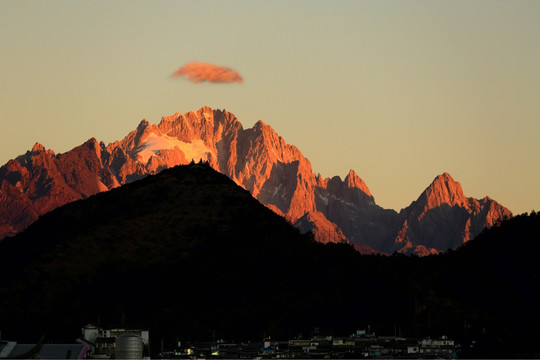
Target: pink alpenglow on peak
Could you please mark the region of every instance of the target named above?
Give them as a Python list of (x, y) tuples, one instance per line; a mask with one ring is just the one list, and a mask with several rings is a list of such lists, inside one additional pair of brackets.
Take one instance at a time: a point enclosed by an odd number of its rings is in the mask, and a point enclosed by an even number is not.
[(207, 82), (216, 83), (243, 83), (243, 79), (239, 72), (227, 66), (220, 66), (209, 63), (197, 62), (191, 62), (179, 68), (179, 69), (172, 74), (173, 77), (185, 77), (189, 81), (195, 83)]
[(431, 184), (424, 192), (426, 200), (426, 208), (428, 209), (437, 207), (443, 204), (448, 204), (452, 206), (456, 205), (466, 207), (468, 206), (468, 200), (464, 194), (460, 183), (456, 181), (446, 172), (436, 177)]
[(421, 195), (407, 207), (398, 212), (378, 206), (366, 183), (351, 169), (343, 180), (338, 176), (326, 178), (314, 172), (308, 159), (293, 145), (289, 144), (267, 124), (260, 120), (251, 128), (244, 128), (233, 113), (204, 106), (198, 110), (163, 117), (158, 125), (144, 120), (121, 140), (106, 145), (92, 138), (85, 143), (63, 154), (57, 154), (38, 143), (30, 150), (0, 167), (0, 239), (21, 232), (41, 215), (57, 207), (125, 184), (174, 166), (200, 160), (207, 161), (214, 169), (223, 173), (252, 194), (259, 201), (294, 224), (302, 231), (311, 231), (316, 241), (349, 243), (362, 253), (392, 253), (396, 251), (408, 254), (427, 255), (457, 247), (472, 239), (484, 229), (512, 216), (510, 211), (490, 198), (477, 199), (465, 197), (460, 184), (447, 173), (437, 176)]
[(46, 151), (45, 147), (41, 144), (38, 142), (36, 142), (34, 146), (32, 148), (32, 152)]
[(460, 183), (454, 180), (449, 174), (445, 172), (434, 179), (417, 200), (412, 202), (410, 206), (401, 210), (402, 226), (394, 241), (395, 250), (404, 253), (414, 253), (421, 256), (432, 254), (436, 251), (444, 251), (450, 248), (454, 249), (478, 235), (484, 228), (492, 226), (502, 220), (512, 217), (512, 213), (508, 209), (487, 197), (480, 200), (465, 196)]
[(358, 188), (363, 191), (366, 195), (371, 196), (372, 196), (369, 189), (363, 180), (351, 169), (348, 174), (345, 178), (345, 182), (348, 188)]

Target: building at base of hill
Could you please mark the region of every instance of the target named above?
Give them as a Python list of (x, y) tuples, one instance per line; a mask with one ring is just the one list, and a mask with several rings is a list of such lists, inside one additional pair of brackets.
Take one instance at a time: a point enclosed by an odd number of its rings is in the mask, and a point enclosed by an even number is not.
[(89, 349), (89, 357), (100, 359), (109, 359), (114, 357), (116, 349), (117, 338), (123, 335), (129, 334), (140, 338), (144, 349), (144, 354), (149, 354), (149, 331), (140, 329), (119, 328), (105, 329), (93, 324), (87, 324), (82, 329), (82, 336), (78, 341), (83, 344), (87, 345)]

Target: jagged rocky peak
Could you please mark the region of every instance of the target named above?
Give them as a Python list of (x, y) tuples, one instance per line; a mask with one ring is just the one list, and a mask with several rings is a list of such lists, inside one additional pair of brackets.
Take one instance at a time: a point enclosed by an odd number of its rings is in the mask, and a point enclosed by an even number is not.
[(268, 125), (261, 120), (258, 120), (254, 125), (254, 129), (264, 129), (265, 127), (269, 127), (269, 125)]
[(165, 117), (162, 117), (161, 121), (157, 127), (162, 133), (185, 142), (192, 142), (193, 140), (200, 139), (210, 146), (214, 143), (214, 129), (215, 121), (214, 110), (206, 106), (194, 111), (188, 112), (184, 114), (178, 112), (173, 115)]
[(252, 129), (253, 133), (258, 135), (260, 134), (265, 141), (270, 141), (276, 144), (273, 145), (278, 145), (281, 138), (274, 130), (272, 127), (266, 124), (261, 120), (258, 120), (254, 125)]
[(323, 176), (319, 173), (318, 172), (315, 179), (316, 181), (316, 186), (323, 188), (326, 188), (329, 180), (329, 178), (323, 178)]
[(98, 149), (102, 148), (101, 147), (100, 143), (93, 137), (92, 137), (86, 141), (83, 145), (84, 145), (93, 150)]
[(38, 142), (36, 142), (33, 146), (31, 150), (29, 150), (24, 154), (15, 158), (21, 165), (26, 166), (25, 164), (33, 162), (35, 158), (48, 157), (55, 157), (55, 152), (50, 149), (46, 149), (44, 145), (43, 145)]
[[(374, 199), (369, 189), (363, 180), (351, 169), (343, 181), (340, 176), (335, 176), (325, 182), (326, 188), (332, 196), (350, 203), (360, 206), (368, 205), (374, 203)], [(322, 184), (324, 183), (320, 182), (318, 183)]]
[(210, 128), (219, 124), (227, 124), (235, 128), (242, 126), (233, 114), (223, 109), (214, 109), (204, 106), (195, 111), (191, 111), (184, 114), (178, 112), (170, 116), (166, 116), (162, 117), (159, 126), (162, 131), (168, 130), (173, 127), (182, 126), (191, 128), (195, 127), (200, 128), (202, 123)]
[(169, 129), (173, 123), (183, 115), (181, 112), (176, 112), (175, 114), (168, 116), (162, 116), (160, 121), (158, 125), (161, 129)]
[(134, 131), (130, 132), (126, 138), (130, 139), (130, 142), (134, 142), (129, 146), (140, 146), (141, 142), (151, 133), (160, 132), (156, 125), (151, 124), (147, 119), (142, 119)]
[(193, 125), (197, 124), (198, 123), (209, 121), (213, 121), (214, 115), (214, 110), (211, 108), (207, 106), (203, 106), (198, 110), (189, 112), (182, 115), (177, 118), (183, 118), (187, 120)]
[(92, 137), (83, 144), (89, 148), (89, 149), (95, 153), (97, 158), (101, 161), (102, 146), (101, 145), (94, 137)]
[[(265, 123), (261, 120), (258, 120), (254, 125), (252, 129), (255, 134), (260, 134), (265, 141), (270, 141), (271, 144), (275, 146), (281, 146), (285, 145), (283, 138), (277, 134), (275, 130), (269, 125)], [(290, 146), (294, 148), (294, 145), (290, 145)]]
[(205, 105), (206, 106), (202, 106), (198, 111), (200, 113), (205, 116), (213, 116), (214, 111), (215, 111), (214, 109), (210, 107)]
[(357, 188), (363, 191), (363, 192), (369, 196), (372, 196), (369, 189), (363, 180), (351, 169), (345, 178), (345, 183), (348, 188)]
[(32, 148), (31, 152), (32, 151), (33, 152), (46, 151), (46, 149), (43, 145), (38, 142), (36, 142)]
[(437, 176), (433, 181), (426, 189), (421, 196), (425, 201), (424, 205), (428, 208), (433, 208), (445, 204), (452, 206), (457, 205), (461, 207), (468, 207), (468, 200), (464, 194), (460, 183), (455, 181), (446, 171), (442, 174)]
[(145, 128), (150, 125), (149, 121), (146, 119), (142, 119), (137, 127), (137, 129), (144, 128)]

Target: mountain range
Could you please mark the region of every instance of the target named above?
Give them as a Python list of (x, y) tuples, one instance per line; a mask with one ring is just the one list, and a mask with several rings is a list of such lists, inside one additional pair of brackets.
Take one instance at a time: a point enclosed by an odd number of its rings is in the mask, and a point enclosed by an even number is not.
[(311, 231), (319, 242), (343, 242), (352, 244), (361, 253), (400, 253), (426, 255), (458, 247), (473, 238), (484, 229), (512, 216), (509, 210), (488, 197), (476, 199), (466, 197), (460, 185), (447, 173), (437, 176), (418, 198), (399, 212), (379, 206), (364, 181), (351, 169), (343, 181), (338, 175), (328, 179), (314, 172), (308, 159), (293, 145), (288, 144), (268, 125), (259, 120), (252, 128), (245, 129), (233, 114), (224, 110), (203, 107), (196, 111), (163, 117), (157, 125), (144, 120), (123, 139), (106, 145), (93, 138), (63, 154), (56, 154), (37, 142), (30, 151), (9, 161), (0, 168), (0, 238), (13, 235), (25, 229), (40, 216), (64, 204), (115, 188), (177, 165), (202, 160), (250, 192), (252, 196), (304, 232)]

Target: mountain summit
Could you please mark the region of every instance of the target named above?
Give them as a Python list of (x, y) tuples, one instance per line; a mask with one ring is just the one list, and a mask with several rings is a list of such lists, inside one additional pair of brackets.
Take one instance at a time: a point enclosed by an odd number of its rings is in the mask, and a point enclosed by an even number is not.
[(416, 201), (399, 213), (378, 206), (367, 185), (352, 169), (343, 180), (338, 176), (327, 178), (313, 172), (311, 164), (295, 146), (289, 144), (268, 125), (259, 120), (252, 128), (245, 129), (232, 113), (207, 107), (195, 111), (163, 117), (158, 125), (144, 120), (123, 139), (107, 145), (92, 138), (85, 143), (63, 154), (57, 154), (40, 144), (0, 168), (0, 238), (14, 234), (24, 229), (41, 215), (63, 204), (114, 188), (174, 166), (202, 160), (240, 185), (266, 206), (306, 231), (311, 230), (320, 242), (349, 242), (370, 253), (375, 251), (389, 253), (396, 251), (426, 254), (457, 247), (477, 235), (483, 228), (512, 215), (508, 210), (489, 198), (478, 200), (465, 197), (460, 185), (446, 173), (438, 176)]
[(490, 227), (499, 221), (512, 217), (512, 212), (487, 197), (480, 200), (465, 197), (461, 185), (457, 182), (447, 173), (443, 173), (435, 178), (431, 184), (427, 187), (417, 200), (400, 212), (400, 216), (403, 220), (402, 227), (395, 240), (395, 249), (402, 252), (414, 252), (421, 255), (436, 253), (436, 250), (443, 250), (460, 246), (477, 235), (486, 227)]
[(444, 204), (447, 204), (451, 206), (457, 205), (467, 207), (468, 201), (463, 192), (460, 183), (456, 181), (446, 172), (441, 175), (437, 176), (430, 185), (421, 195), (419, 201), (421, 202), (425, 202), (426, 209), (436, 208)]
[(367, 186), (363, 180), (351, 169), (347, 175), (345, 179), (346, 186), (349, 188), (357, 188), (361, 190), (362, 192), (368, 196), (372, 197), (372, 196)]

